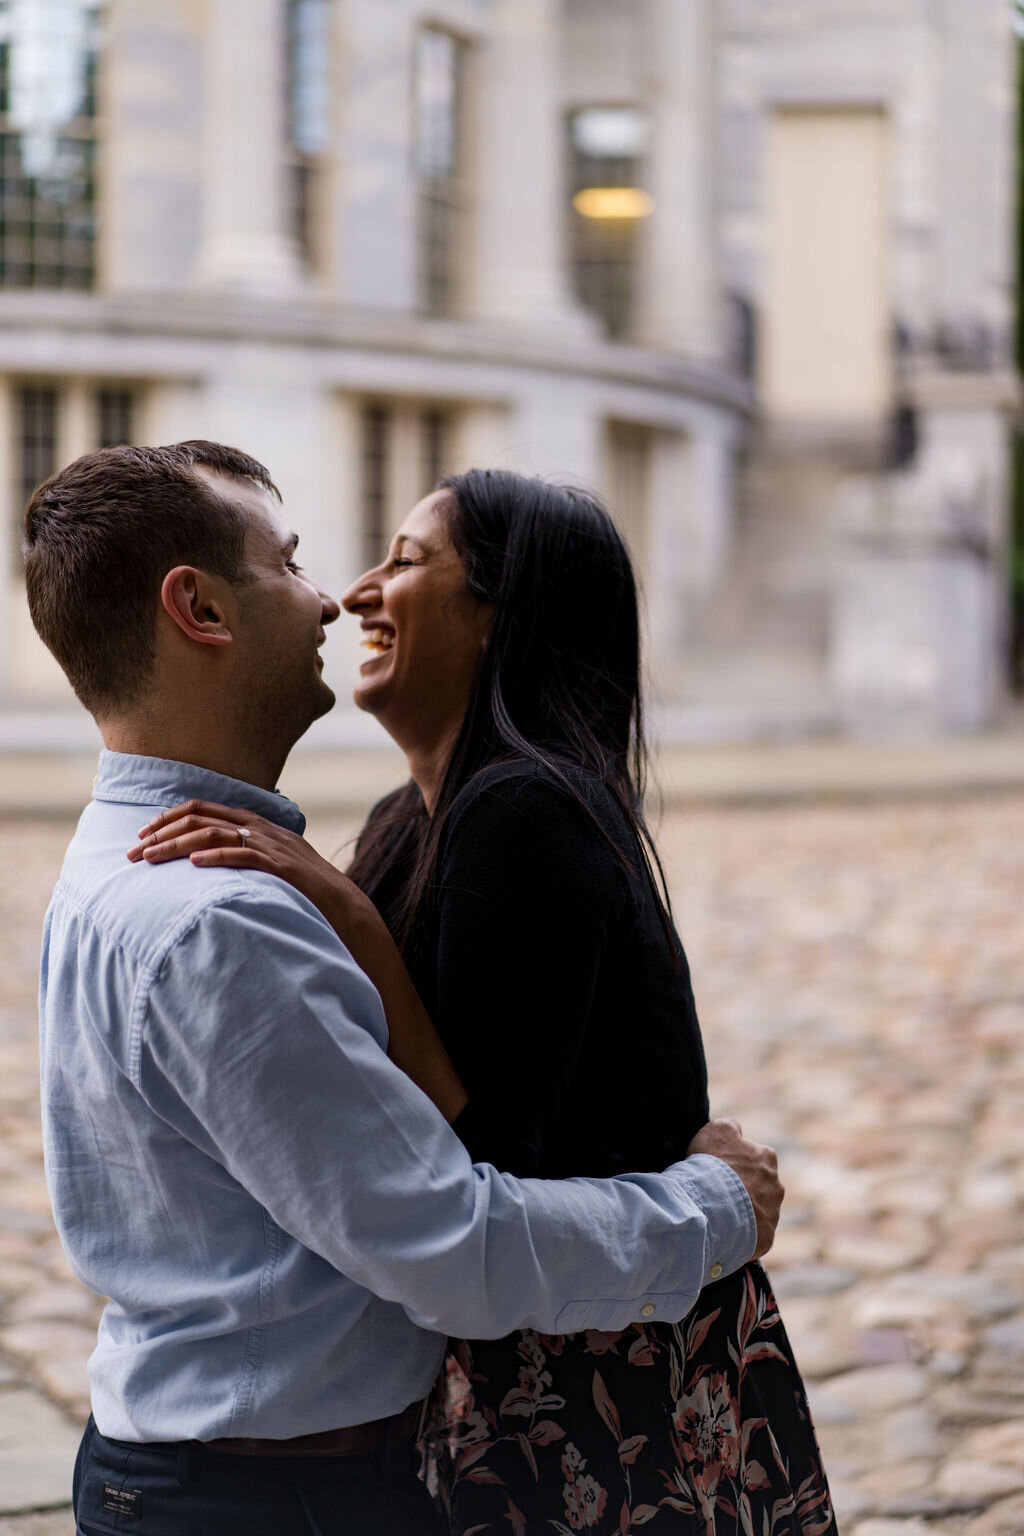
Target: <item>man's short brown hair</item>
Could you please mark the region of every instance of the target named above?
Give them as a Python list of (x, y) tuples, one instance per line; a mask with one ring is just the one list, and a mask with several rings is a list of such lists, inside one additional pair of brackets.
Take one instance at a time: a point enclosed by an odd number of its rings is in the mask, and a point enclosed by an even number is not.
[(241, 509), (214, 492), (195, 468), (201, 466), (253, 482), (280, 496), (264, 465), (240, 451), (211, 442), (196, 440), (165, 447), (119, 446), (84, 455), (38, 486), (29, 501), (24, 522), (24, 551), (28, 604), (36, 629), (65, 672), (81, 702), (97, 716), (118, 713), (136, 704), (144, 693), (154, 662), (157, 595), (165, 573), (177, 565), (193, 565), (239, 586), (248, 580), (245, 555), (246, 519)]

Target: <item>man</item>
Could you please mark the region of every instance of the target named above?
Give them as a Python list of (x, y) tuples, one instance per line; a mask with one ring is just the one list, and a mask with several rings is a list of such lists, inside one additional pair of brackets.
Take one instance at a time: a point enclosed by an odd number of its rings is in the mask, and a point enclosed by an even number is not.
[[(35, 626), (98, 721), (105, 744), (93, 799), (71, 844), (47, 919), (41, 982), (43, 1114), (50, 1193), (65, 1250), (82, 1281), (109, 1298), (90, 1368), (94, 1412), (79, 1455), (74, 1498), (79, 1531), (269, 1535), (429, 1532), (435, 1517), (410, 1468), (417, 1410), (439, 1366), (445, 1334), (499, 1337), (520, 1326), (558, 1333), (684, 1316), (704, 1284), (769, 1248), (782, 1197), (772, 1152), (743, 1141), (730, 1122), (705, 1128), (687, 1160), (658, 1176), (524, 1183), (471, 1162), (443, 1116), (387, 1056), (388, 1026), (379, 996), (317, 909), (289, 886), (263, 873), (127, 862), (138, 826), (189, 796), (221, 801), (301, 831), (301, 812), (273, 789), (292, 744), (333, 702), (317, 652), (339, 609), (294, 563), (296, 538), (281, 523), (277, 492), (263, 466), (233, 449), (196, 441), (165, 449), (119, 448), (85, 456), (38, 488), (25, 515), (26, 581)], [(451, 1119), (466, 1098), (450, 1072), (435, 1095)]]

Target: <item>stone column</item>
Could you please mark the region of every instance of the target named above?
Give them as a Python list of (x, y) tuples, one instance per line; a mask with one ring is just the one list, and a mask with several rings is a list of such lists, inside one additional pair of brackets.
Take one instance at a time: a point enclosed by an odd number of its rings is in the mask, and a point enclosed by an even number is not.
[(512, 412), (507, 405), (478, 401), (471, 405), (464, 406), (457, 414), (455, 426), (454, 467), (457, 473), (474, 467), (505, 466), (514, 429)]
[(95, 449), (97, 436), (96, 387), (94, 381), (80, 378), (66, 380), (61, 396), (59, 408), (60, 428), (60, 449), (57, 462), (62, 466)]
[(558, 88), (558, 42), (559, 6), (556, 0), (495, 0), (490, 9), (488, 36), (478, 45), (473, 96), (475, 162), (473, 308), (480, 318), (545, 326), (555, 323), (587, 335), (594, 326), (572, 300), (566, 257), (566, 204), (564, 127)]
[(15, 433), (13, 392), (9, 377), (0, 379), (0, 519), (4, 531), (0, 539), (0, 699), (6, 698), (12, 690), (13, 680), (12, 654), (15, 625), (21, 619), (20, 605), (24, 604), (24, 589), (17, 546), (20, 535), (20, 515), (25, 509), (16, 506), (14, 454)]
[(295, 243), (286, 230), (284, 158), (285, 138), (285, 52), (283, 0), (208, 0), (204, 80), (204, 111), (202, 229), (196, 275), (200, 284), (254, 290), (288, 290), (301, 280), (301, 264)]
[(108, 40), (104, 52), (104, 107), (103, 174), (100, 180), (103, 287), (112, 290), (169, 290), (187, 287), (194, 277), (200, 226), (200, 169), (204, 157), (202, 103), (195, 83), (202, 78), (205, 44), (201, 6), (154, 5), (151, 0), (110, 0), (105, 10)]
[(534, 379), (528, 388), (512, 402), (507, 449), (502, 466), (530, 475), (551, 475), (556, 479), (591, 485), (600, 484), (602, 468), (602, 421), (586, 384), (551, 377), (546, 380)]
[(940, 217), (934, 255), (937, 309), (955, 344), (980, 349), (975, 366), (985, 367), (985, 330), (996, 341), (1006, 342), (1012, 322), (1009, 297), (1012, 290), (1013, 200), (1016, 111), (1016, 41), (1000, 0), (946, 0), (940, 10), (942, 34), (939, 121), (933, 152), (937, 157)]
[(711, 0), (644, 0), (648, 50), (648, 96), (653, 121), (646, 183), (654, 202), (654, 213), (643, 223), (640, 283), (638, 337), (650, 345), (712, 362), (721, 354), (721, 301), (717, 277), (714, 178), (716, 156), (714, 7)]
[(383, 5), (379, 0), (347, 0), (335, 9), (333, 48), (335, 89), (333, 93), (335, 165), (330, 197), (331, 294), (338, 302), (352, 307), (408, 313), (416, 309), (416, 191), (413, 147), (413, 85), (415, 29), (405, 6)]
[(687, 650), (700, 629), (701, 618), (715, 601), (725, 579), (732, 538), (732, 513), (736, 423), (723, 415), (709, 411), (696, 413), (688, 431), (657, 431), (652, 442), (649, 496), (648, 543), (645, 577), (650, 645), (665, 680), (686, 657)]

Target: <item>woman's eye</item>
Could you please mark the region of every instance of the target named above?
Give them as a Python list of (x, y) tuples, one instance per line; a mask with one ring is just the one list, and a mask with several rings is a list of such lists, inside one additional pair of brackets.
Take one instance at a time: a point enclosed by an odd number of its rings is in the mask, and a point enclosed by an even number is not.
[(394, 557), (391, 563), (394, 568), (400, 568), (412, 566), (416, 563), (408, 558), (400, 557)]

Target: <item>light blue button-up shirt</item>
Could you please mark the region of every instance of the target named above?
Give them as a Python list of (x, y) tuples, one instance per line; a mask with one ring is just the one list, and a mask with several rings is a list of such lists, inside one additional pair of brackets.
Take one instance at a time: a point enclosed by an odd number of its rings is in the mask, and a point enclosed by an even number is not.
[(318, 911), (292, 887), (264, 873), (127, 862), (137, 829), (158, 810), (195, 796), (247, 808), (299, 832), (304, 818), (288, 799), (183, 763), (104, 752), (94, 794), (68, 851), (47, 918), (41, 974), (41, 1058), (47, 1176), (57, 1224), (71, 1264), (85, 1284), (108, 1298), (90, 1368), (94, 1414), (102, 1434), (130, 1441), (253, 1436), (287, 1438), (398, 1413), (428, 1391), (442, 1358), (444, 1334), (496, 1338), (524, 1325), (548, 1332), (622, 1328), (641, 1316), (676, 1320), (688, 1311), (714, 1266), (737, 1269), (753, 1252), (756, 1224), (737, 1175), (716, 1158), (695, 1157), (661, 1175), (641, 1173), (612, 1180), (520, 1181), (471, 1160), (435, 1107), (386, 1056), (386, 1023), (378, 994)]

